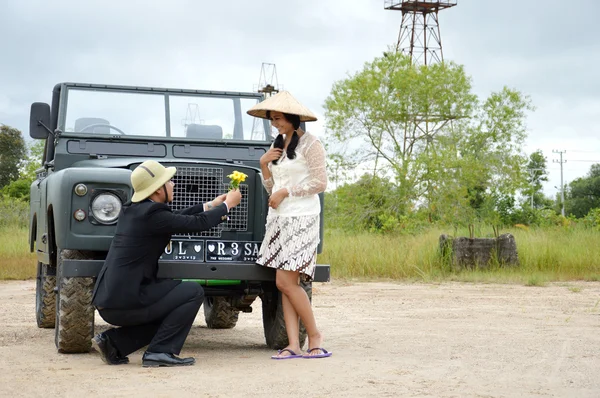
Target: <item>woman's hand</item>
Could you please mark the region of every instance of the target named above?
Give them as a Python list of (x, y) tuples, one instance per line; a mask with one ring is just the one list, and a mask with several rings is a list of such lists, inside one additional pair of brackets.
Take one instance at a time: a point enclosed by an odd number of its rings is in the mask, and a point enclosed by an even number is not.
[(280, 158), (282, 154), (282, 149), (280, 148), (270, 148), (265, 154), (261, 156), (260, 160), (260, 164), (264, 166), (265, 166), (269, 163)]
[(271, 208), (276, 209), (279, 205), (285, 198), (289, 196), (289, 192), (286, 188), (282, 188), (274, 193), (269, 197), (268, 204)]

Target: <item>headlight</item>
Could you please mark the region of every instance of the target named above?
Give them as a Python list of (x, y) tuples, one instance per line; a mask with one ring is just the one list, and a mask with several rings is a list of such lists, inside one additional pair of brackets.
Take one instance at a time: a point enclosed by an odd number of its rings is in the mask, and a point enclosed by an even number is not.
[(78, 183), (74, 189), (74, 192), (79, 196), (84, 196), (87, 192), (87, 186), (81, 183), (79, 185)]
[(83, 221), (86, 217), (86, 216), (85, 212), (81, 209), (77, 209), (74, 213), (73, 215), (76, 220), (79, 221)]
[(115, 195), (111, 193), (102, 193), (95, 197), (92, 202), (91, 207), (92, 213), (96, 220), (101, 223), (108, 224), (113, 223), (117, 219), (122, 206), (121, 200)]

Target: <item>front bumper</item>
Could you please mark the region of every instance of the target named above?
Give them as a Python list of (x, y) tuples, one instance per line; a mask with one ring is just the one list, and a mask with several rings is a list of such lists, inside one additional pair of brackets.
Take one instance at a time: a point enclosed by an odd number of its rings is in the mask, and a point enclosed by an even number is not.
[[(177, 261), (159, 261), (158, 278), (183, 279), (214, 280), (233, 280), (254, 281), (258, 282), (267, 281), (275, 281), (275, 269), (264, 267), (256, 264), (240, 263), (196, 263)], [(63, 277), (97, 277), (103, 265), (104, 260), (88, 260), (64, 259), (62, 262), (62, 268), (61, 272)], [(313, 281), (316, 282), (330, 282), (330, 265), (317, 264)]]

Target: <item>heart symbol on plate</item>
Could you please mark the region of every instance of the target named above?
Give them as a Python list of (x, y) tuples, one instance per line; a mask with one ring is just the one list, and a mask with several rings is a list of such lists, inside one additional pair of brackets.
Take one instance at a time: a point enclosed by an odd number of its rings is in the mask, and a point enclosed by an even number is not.
[(201, 251), (202, 247), (201, 245), (196, 245), (195, 244), (194, 249), (197, 253)]
[(210, 252), (214, 252), (215, 248), (216, 247), (212, 244), (210, 244), (209, 243), (208, 248)]

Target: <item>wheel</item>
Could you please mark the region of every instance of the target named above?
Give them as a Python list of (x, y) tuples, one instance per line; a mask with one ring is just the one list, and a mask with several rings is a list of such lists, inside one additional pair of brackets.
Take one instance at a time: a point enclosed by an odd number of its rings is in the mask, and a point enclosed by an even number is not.
[(229, 329), (234, 328), (237, 322), (240, 311), (232, 307), (225, 297), (215, 296), (217, 297), (205, 297), (204, 302), (204, 312), (205, 318), (208, 328), (215, 329)]
[[(281, 293), (273, 286), (272, 292), (267, 292), (261, 296), (262, 304), (263, 326), (266, 343), (269, 348), (276, 349), (281, 349), (286, 347), (289, 343), (283, 315), (283, 311), (281, 301)], [(306, 340), (307, 334), (304, 324), (300, 321), (300, 333), (299, 338), (301, 349), (304, 345)], [(312, 302), (312, 282), (301, 282), (300, 284), (306, 292)]]
[(72, 277), (62, 277), (62, 259), (82, 259), (89, 258), (84, 252), (72, 250), (61, 250), (58, 255), (57, 278), (58, 291), (56, 297), (56, 313), (55, 344), (60, 353), (80, 353), (89, 352), (91, 348), (91, 341), (94, 329), (94, 308), (91, 301), (94, 285), (94, 278)]
[(37, 264), (36, 291), (36, 320), (39, 328), (54, 328), (56, 319), (55, 310), (56, 312), (56, 305), (55, 301), (56, 295), (55, 291), (56, 283), (56, 268), (39, 262)]

